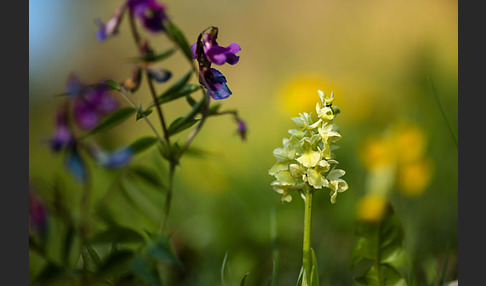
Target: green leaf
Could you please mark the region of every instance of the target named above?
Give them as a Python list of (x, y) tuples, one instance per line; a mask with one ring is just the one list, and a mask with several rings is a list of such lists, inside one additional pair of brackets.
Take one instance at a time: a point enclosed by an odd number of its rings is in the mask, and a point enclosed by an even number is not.
[(224, 277), (224, 273), (227, 259), (228, 253), (229, 252), (226, 252), (224, 257), (220, 273), (221, 278), (221, 282), (223, 286), (225, 286)]
[(389, 203), (384, 217), (380, 222), (370, 223), (360, 221), (356, 228), (357, 241), (353, 249), (351, 258), (353, 271), (356, 280), (363, 285), (380, 285), (384, 286), (393, 285), (404, 285), (404, 281), (400, 274), (392, 265), (399, 263), (403, 254), (403, 250), (402, 246), (403, 240), (403, 228), (397, 216), (394, 212), (392, 207)]
[(83, 260), (83, 265), (84, 269), (92, 272), (96, 272), (98, 268), (102, 265), (102, 262), (100, 257), (96, 250), (91, 246), (91, 245), (87, 244), (83, 248), (81, 253)]
[(177, 49), (173, 48), (172, 48), (157, 54), (151, 53), (150, 53), (142, 57), (139, 57), (135, 59), (140, 60), (146, 62), (154, 62), (163, 60), (167, 58), (173, 54)]
[(303, 266), (302, 266), (299, 273), (297, 281), (296, 286), (300, 286), (304, 284), (301, 283), (303, 283), (303, 279), (304, 273)]
[(119, 83), (114, 80), (110, 79), (106, 80), (101, 83), (104, 84), (110, 88), (110, 89), (115, 90), (121, 90), (121, 87)]
[(179, 98), (192, 93), (200, 89), (201, 87), (200, 85), (190, 84), (186, 84), (181, 88), (176, 91), (169, 94), (167, 94), (158, 98), (158, 104), (162, 104)]
[(132, 251), (124, 249), (125, 250), (116, 250), (110, 253), (110, 254), (100, 267), (98, 274), (100, 278), (104, 278), (112, 276), (120, 276), (130, 270), (131, 262), (134, 256), (134, 254)]
[(193, 55), (189, 44), (185, 36), (181, 31), (173, 22), (169, 21), (165, 21), (164, 24), (166, 32), (166, 33), (171, 40), (180, 48), (187, 59), (192, 63), (193, 61)]
[(190, 127), (195, 124), (198, 120), (194, 119), (193, 117), (199, 112), (203, 105), (205, 101), (204, 97), (200, 99), (195, 106), (193, 106), (192, 110), (182, 117), (180, 117), (173, 121), (169, 127), (168, 130), (169, 135), (173, 135), (186, 129)]
[(148, 241), (147, 246), (147, 250), (146, 252), (147, 256), (159, 262), (168, 262), (172, 264), (176, 265), (182, 268), (182, 264), (176, 256), (170, 244), (169, 240), (166, 236), (162, 235), (155, 235)]
[(120, 226), (112, 226), (107, 229), (103, 231), (96, 234), (90, 241), (92, 243), (111, 243), (115, 242), (120, 243), (139, 243), (145, 240), (143, 236), (137, 232), (129, 228), (124, 227)]
[(159, 286), (162, 285), (159, 278), (157, 270), (155, 264), (150, 262), (139, 254), (137, 254), (132, 261), (131, 265), (131, 269), (134, 274), (149, 285)]
[(73, 248), (75, 237), (75, 231), (74, 227), (70, 225), (67, 229), (62, 252), (63, 254), (62, 260), (64, 264), (65, 265), (69, 265), (69, 258), (71, 253), (72, 253), (74, 246)]
[(160, 180), (160, 175), (155, 173), (152, 168), (147, 168), (140, 166), (138, 167), (133, 167), (130, 169), (130, 173), (138, 178), (140, 178), (144, 181), (157, 188), (158, 189), (165, 189), (165, 187), (161, 179)]
[(244, 286), (245, 282), (246, 279), (249, 274), (250, 273), (246, 273), (242, 278), (240, 282), (240, 286)]
[(144, 151), (152, 146), (156, 143), (158, 142), (158, 141), (157, 137), (150, 136), (146, 136), (138, 139), (130, 144), (129, 147), (134, 153), (139, 153), (143, 151)]
[(222, 104), (220, 103), (222, 102), (218, 102), (214, 103), (214, 104), (210, 106), (209, 110), (208, 115), (212, 115), (217, 114)]
[(129, 118), (132, 114), (136, 112), (136, 109), (129, 107), (125, 107), (117, 110), (107, 116), (99, 122), (97, 126), (96, 126), (82, 137), (85, 137), (91, 135), (98, 132), (107, 130), (116, 126), (124, 121)]
[(153, 110), (149, 108), (142, 112), (139, 110), (137, 113), (137, 115), (136, 120), (138, 121), (140, 119), (144, 118), (143, 114), (144, 116), (145, 114), (145, 118), (146, 117), (152, 113), (153, 111)]
[(370, 270), (366, 272), (364, 276), (357, 278), (356, 281), (362, 285), (373, 286), (406, 286), (407, 284), (404, 279), (396, 269), (387, 264), (380, 264), (378, 269), (374, 264), (370, 269)]
[[(184, 87), (191, 77), (193, 73), (192, 69), (185, 74), (176, 82), (164, 92), (160, 95), (157, 98), (157, 103), (162, 98), (172, 96), (170, 95), (178, 92), (178, 91)], [(155, 106), (155, 102), (152, 102), (149, 106), (149, 108)]]
[(314, 250), (311, 248), (312, 257), (311, 266), (312, 264), (311, 268), (310, 285), (313, 286), (319, 286), (319, 282), (318, 271), (317, 263)]
[(195, 124), (199, 121), (191, 117), (180, 117), (178, 118), (172, 122), (168, 129), (168, 133), (170, 137), (171, 136), (180, 132), (188, 128), (189, 128)]

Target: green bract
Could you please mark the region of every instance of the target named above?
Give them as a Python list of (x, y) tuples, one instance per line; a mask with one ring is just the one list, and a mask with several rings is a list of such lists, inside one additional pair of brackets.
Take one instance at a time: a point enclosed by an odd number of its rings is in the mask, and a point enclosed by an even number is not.
[(271, 183), (274, 190), (282, 195), (282, 201), (290, 202), (292, 198), (289, 192), (294, 191), (302, 192), (309, 188), (315, 190), (326, 188), (330, 190), (331, 203), (335, 203), (336, 199), (337, 193), (346, 191), (348, 188), (346, 181), (341, 178), (345, 173), (345, 170), (335, 168), (338, 163), (333, 157), (332, 150), (335, 146), (331, 144), (342, 138), (334, 122), (338, 108), (331, 106), (334, 99), (333, 92), (329, 98), (325, 96), (324, 92), (318, 90), (318, 94), (321, 102), (316, 104), (316, 110), (317, 118), (313, 119), (312, 114), (304, 113), (300, 113), (298, 117), (291, 118), (298, 128), (289, 130), (290, 138), (283, 138), (283, 147), (277, 148), (272, 152), (277, 161), (268, 171), (269, 175), (274, 176), (276, 180)]

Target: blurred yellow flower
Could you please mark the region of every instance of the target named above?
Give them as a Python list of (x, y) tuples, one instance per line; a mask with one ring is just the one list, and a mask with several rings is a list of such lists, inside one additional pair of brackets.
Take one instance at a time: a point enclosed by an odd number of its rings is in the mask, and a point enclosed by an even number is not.
[(411, 123), (400, 123), (395, 126), (394, 131), (394, 142), (396, 150), (397, 158), (401, 163), (405, 163), (415, 161), (424, 156), (425, 151), (427, 142), (426, 136), (423, 130), (416, 125)]
[(396, 160), (396, 155), (394, 149), (393, 141), (383, 136), (369, 135), (365, 140), (362, 146), (360, 155), (363, 163), (365, 167), (369, 170), (373, 170), (388, 165), (393, 164)]
[(400, 189), (405, 195), (412, 196), (418, 196), (422, 194), (429, 184), (431, 180), (432, 174), (432, 165), (429, 159), (421, 159), (416, 161), (401, 165), (399, 168), (398, 177), (398, 184)]
[(375, 195), (367, 195), (361, 199), (358, 203), (357, 208), (357, 215), (359, 219), (368, 222), (377, 222), (381, 220), (385, 214), (387, 201), (384, 197)]

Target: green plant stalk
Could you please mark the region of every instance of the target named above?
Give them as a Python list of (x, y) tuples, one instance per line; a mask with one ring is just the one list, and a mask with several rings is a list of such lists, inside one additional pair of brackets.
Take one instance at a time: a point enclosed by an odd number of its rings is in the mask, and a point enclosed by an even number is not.
[(456, 146), (457, 149), (458, 147), (458, 141), (457, 137), (454, 132), (452, 126), (448, 117), (440, 100), (438, 96), (437, 91), (433, 82), (430, 77), (428, 79), (431, 85), (434, 97), (438, 105), (442, 115), (447, 125), (452, 138)]
[(311, 230), (312, 208), (313, 194), (313, 190), (310, 186), (306, 184), (305, 197), (305, 205), (304, 224), (303, 247), (303, 270), (306, 277), (306, 282), (310, 282), (312, 266), (311, 242)]

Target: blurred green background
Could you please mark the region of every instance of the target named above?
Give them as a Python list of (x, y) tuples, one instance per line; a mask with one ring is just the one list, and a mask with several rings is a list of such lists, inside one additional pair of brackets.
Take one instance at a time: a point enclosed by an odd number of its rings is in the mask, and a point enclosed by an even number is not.
[[(235, 42), (242, 46), (238, 65), (219, 67), (234, 94), (223, 102), (223, 109), (236, 109), (248, 125), (247, 142), (242, 142), (236, 133), (236, 124), (231, 117), (211, 117), (193, 145), (208, 152), (206, 157), (185, 157), (176, 173), (175, 191), (169, 222), (174, 244), (188, 267), (187, 285), (221, 285), (220, 272), (224, 257), (227, 252), (225, 281), (235, 286), (248, 271), (247, 285), (268, 285), (272, 272), (271, 211), (275, 211), (279, 257), (279, 285), (294, 285), (300, 269), (302, 250), (303, 201), (296, 196), (291, 204), (281, 204), (280, 197), (270, 186), (273, 178), (266, 173), (275, 161), (272, 152), (295, 125), (290, 119), (300, 112), (314, 112), (318, 89), (335, 96), (334, 104), (342, 110), (335, 122), (340, 128), (342, 139), (335, 153), (350, 189), (339, 195), (335, 205), (330, 205), (328, 191), (318, 193), (315, 197), (312, 237), (322, 285), (355, 285), (350, 268), (350, 254), (353, 246), (358, 203), (370, 189), (369, 180), (373, 167), (366, 163), (381, 161), (382, 147), (372, 144), (402, 131), (395, 126), (412, 126), (413, 134), (401, 141), (405, 151), (419, 149), (419, 157), (427, 161), (426, 168), (403, 178), (398, 170), (388, 197), (406, 229), (405, 244), (413, 260), (414, 273), (430, 284), (447, 258), (446, 281), (457, 279), (458, 201), (458, 152), (446, 120), (458, 136), (458, 1), (433, 0), (307, 1), (271, 1), (174, 0), (165, 2), (169, 16), (193, 44), (201, 31), (211, 25), (219, 27), (218, 44), (225, 46)], [(61, 178), (75, 213), (80, 189), (65, 173), (61, 158), (51, 152), (45, 142), (54, 131), (54, 111), (60, 99), (51, 95), (62, 93), (69, 73), (74, 72), (84, 81), (93, 82), (106, 77), (121, 80), (130, 75), (131, 67), (128, 59), (137, 53), (125, 19), (122, 24), (119, 35), (102, 43), (95, 39), (97, 16), (106, 21), (123, 1), (76, 1), (46, 0), (29, 2), (29, 173), (31, 184), (41, 196), (48, 197), (48, 190), (42, 186)], [(120, 196), (115, 196), (109, 206), (129, 225), (141, 228), (155, 228), (165, 199), (161, 195), (143, 203), (147, 214), (141, 215)], [(143, 135), (152, 135), (144, 121), (129, 121), (96, 138), (108, 149), (128, 143)], [(181, 53), (159, 64), (173, 72), (172, 83), (190, 68)], [(99, 170), (95, 178), (96, 191), (94, 200), (101, 198), (119, 172)], [(163, 169), (156, 150), (150, 150), (135, 159), (131, 164)], [(155, 49), (161, 51), (171, 46), (165, 35), (147, 35)], [(176, 104), (163, 110), (173, 119), (184, 110), (184, 104)], [(148, 90), (143, 83), (134, 101), (150, 102)], [(34, 276), (42, 261), (31, 255), (30, 272)], [(443, 116), (435, 95), (439, 98), (447, 119)], [(408, 187), (403, 181), (421, 182)], [(167, 86), (161, 85), (156, 87), (161, 93)]]

